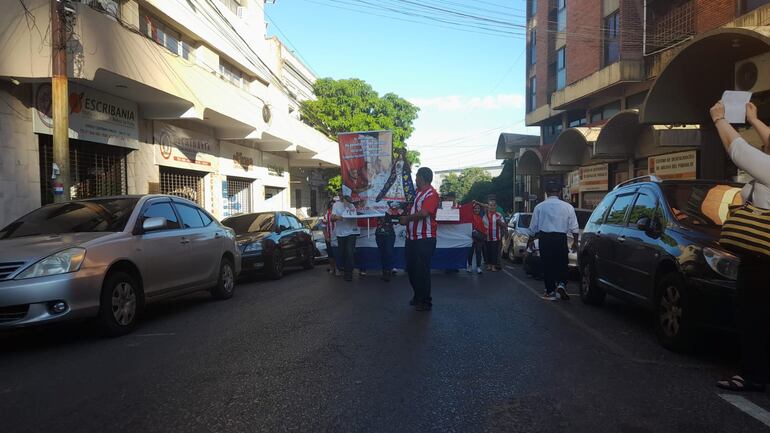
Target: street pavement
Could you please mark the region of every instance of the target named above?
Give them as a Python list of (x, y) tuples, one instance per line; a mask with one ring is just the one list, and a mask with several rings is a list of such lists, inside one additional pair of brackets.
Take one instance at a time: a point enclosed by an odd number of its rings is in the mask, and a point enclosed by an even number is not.
[(112, 340), (99, 337), (84, 323), (0, 333), (0, 432), (454, 432), (768, 432), (770, 399), (767, 394), (722, 397), (713, 382), (734, 370), (738, 355), (733, 336), (709, 334), (692, 355), (677, 355), (657, 345), (648, 312), (609, 299), (603, 307), (588, 307), (575, 297), (567, 303), (540, 300), (541, 283), (525, 276), (518, 266), (507, 265), (503, 272), (478, 275), (433, 273), (434, 310), (416, 313), (408, 304), (412, 292), (403, 273), (387, 284), (371, 274), (347, 284), (320, 268), (289, 273), (280, 282), (254, 278), (239, 285), (233, 300), (212, 302), (205, 292), (151, 306), (134, 334)]

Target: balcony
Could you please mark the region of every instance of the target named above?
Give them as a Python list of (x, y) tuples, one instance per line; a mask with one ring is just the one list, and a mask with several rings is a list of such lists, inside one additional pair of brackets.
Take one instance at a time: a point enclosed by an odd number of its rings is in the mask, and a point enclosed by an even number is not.
[(563, 110), (588, 107), (591, 97), (598, 96), (613, 90), (622, 90), (622, 84), (640, 82), (645, 79), (645, 66), (643, 60), (622, 60), (606, 67), (553, 93), (551, 100), (551, 104), (554, 109)]

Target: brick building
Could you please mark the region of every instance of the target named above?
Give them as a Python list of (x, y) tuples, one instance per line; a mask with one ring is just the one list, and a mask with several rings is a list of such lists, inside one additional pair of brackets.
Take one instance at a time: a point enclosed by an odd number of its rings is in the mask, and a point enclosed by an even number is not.
[[(567, 197), (583, 207), (593, 207), (615, 185), (631, 177), (649, 174), (659, 162), (673, 157), (691, 161), (693, 167), (682, 172), (654, 173), (660, 177), (734, 178), (738, 173), (725, 158), (708, 118), (708, 108), (724, 91), (735, 87), (736, 64), (770, 50), (770, 43), (764, 31), (770, 22), (770, 0), (527, 0), (526, 125), (540, 127), (540, 148), (524, 147), (507, 152), (508, 156), (528, 166), (515, 182), (524, 184), (523, 190), (538, 195), (543, 175), (561, 179)], [(762, 98), (758, 98), (761, 115), (764, 111)], [(755, 93), (766, 89), (754, 86)], [(541, 166), (533, 168), (533, 161), (539, 162)]]

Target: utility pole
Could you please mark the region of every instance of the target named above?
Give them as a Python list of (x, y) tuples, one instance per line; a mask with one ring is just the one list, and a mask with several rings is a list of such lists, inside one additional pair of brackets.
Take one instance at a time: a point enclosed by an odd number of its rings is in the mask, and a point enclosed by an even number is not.
[(64, 202), (70, 200), (70, 170), (68, 129), (69, 131), (69, 105), (67, 67), (67, 28), (64, 24), (63, 0), (51, 0), (52, 61), (52, 101), (53, 135), (53, 160), (59, 169), (59, 174), (53, 179), (54, 185), (54, 202)]

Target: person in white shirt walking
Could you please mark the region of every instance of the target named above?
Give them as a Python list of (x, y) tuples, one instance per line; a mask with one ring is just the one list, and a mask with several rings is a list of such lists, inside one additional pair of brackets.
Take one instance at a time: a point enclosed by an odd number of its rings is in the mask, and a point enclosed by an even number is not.
[(543, 269), (545, 288), (544, 300), (557, 300), (557, 296), (563, 300), (569, 300), (569, 296), (566, 291), (568, 272), (569, 253), (567, 243), (567, 237), (569, 233), (574, 237), (573, 247), (575, 251), (578, 245), (579, 227), (575, 211), (572, 205), (558, 198), (561, 192), (560, 185), (555, 181), (549, 181), (546, 185), (547, 199), (535, 207), (530, 224), (529, 230), (532, 235), (529, 239), (529, 248), (538, 239), (540, 253)]
[(345, 281), (352, 281), (356, 240), (360, 233), (357, 223), (356, 214), (356, 208), (350, 196), (343, 196), (342, 201), (334, 203), (332, 210), (331, 220), (335, 223), (334, 235), (337, 239), (339, 256), (337, 260), (343, 269)]

